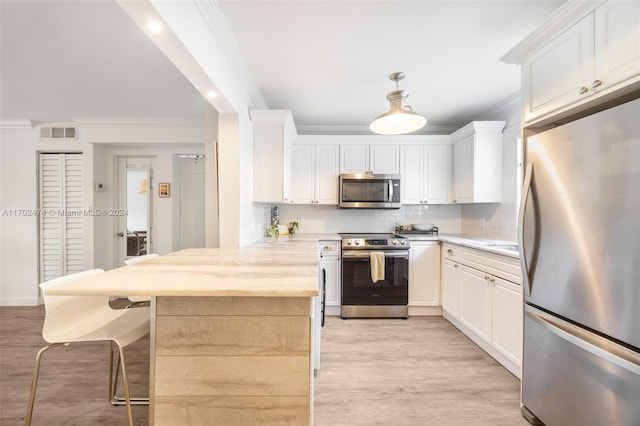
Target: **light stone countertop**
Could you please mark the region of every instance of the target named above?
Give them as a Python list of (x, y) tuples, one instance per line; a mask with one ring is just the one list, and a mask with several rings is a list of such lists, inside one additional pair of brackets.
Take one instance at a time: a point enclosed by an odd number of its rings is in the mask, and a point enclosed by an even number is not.
[(457, 234), (440, 234), (437, 239), (440, 241), (490, 252), (515, 258), (519, 258), (519, 252), (517, 249), (517, 242), (485, 239)]
[(95, 276), (84, 278), (49, 289), (48, 294), (69, 295), (152, 296), (232, 296), (255, 297), (310, 297), (318, 294), (318, 256), (316, 236), (305, 236), (300, 235), (261, 240), (245, 248), (186, 249), (133, 265), (117, 268)]
[(519, 258), (519, 253), (517, 249), (517, 242), (486, 239), (460, 234), (445, 234), (433, 235), (427, 234), (405, 233), (400, 232), (399, 234), (413, 241), (439, 241), (495, 253), (515, 258)]

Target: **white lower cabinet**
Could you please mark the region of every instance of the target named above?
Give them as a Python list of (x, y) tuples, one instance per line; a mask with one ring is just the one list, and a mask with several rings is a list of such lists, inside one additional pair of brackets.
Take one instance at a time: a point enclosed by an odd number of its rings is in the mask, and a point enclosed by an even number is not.
[(491, 342), (492, 316), (492, 289), (491, 284), (486, 273), (462, 265), (460, 268), (460, 291), (459, 300), (460, 304), (459, 319), (473, 331), (487, 342)]
[(521, 278), (518, 272), (519, 259), (445, 243), (442, 248), (441, 277), (441, 288), (443, 316), (492, 356), (516, 376), (521, 378), (521, 371), (523, 328), (523, 302)]
[(319, 241), (319, 249), (320, 255), (319, 264), (320, 284), (319, 289), (322, 293), (324, 286), (324, 309), (325, 315), (340, 315), (341, 297), (341, 276), (340, 241)]
[(411, 241), (410, 257), (409, 262), (409, 315), (440, 315), (440, 299), (439, 278), (440, 253), (439, 242), (435, 241), (423, 242), (425, 241)]
[(523, 305), (522, 289), (521, 286), (500, 278), (496, 277), (494, 283), (492, 290), (493, 299), (492, 320), (492, 343), (501, 353), (515, 363), (521, 365), (522, 355)]
[(442, 279), (441, 284), (441, 297), (442, 309), (457, 318), (459, 314), (459, 303), (458, 305), (460, 286), (460, 273), (459, 264), (448, 259), (444, 259), (442, 263), (441, 274)]

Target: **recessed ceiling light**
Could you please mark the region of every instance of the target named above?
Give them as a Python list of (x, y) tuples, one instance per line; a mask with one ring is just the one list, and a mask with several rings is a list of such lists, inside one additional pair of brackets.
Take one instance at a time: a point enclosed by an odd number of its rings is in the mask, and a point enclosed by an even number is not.
[(214, 98), (218, 95), (213, 91), (208, 91), (207, 94), (208, 97), (210, 98)]
[(149, 30), (157, 33), (162, 32), (163, 28), (162, 24), (156, 21), (147, 21), (146, 25)]

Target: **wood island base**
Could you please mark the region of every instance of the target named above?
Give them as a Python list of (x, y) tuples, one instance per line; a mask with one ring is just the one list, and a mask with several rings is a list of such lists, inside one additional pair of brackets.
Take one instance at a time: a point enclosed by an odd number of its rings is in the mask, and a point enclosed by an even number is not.
[(152, 298), (150, 405), (149, 417), (151, 425), (209, 425), (260, 424), (297, 425), (312, 424), (313, 372), (311, 355), (311, 299), (307, 297), (159, 297)]

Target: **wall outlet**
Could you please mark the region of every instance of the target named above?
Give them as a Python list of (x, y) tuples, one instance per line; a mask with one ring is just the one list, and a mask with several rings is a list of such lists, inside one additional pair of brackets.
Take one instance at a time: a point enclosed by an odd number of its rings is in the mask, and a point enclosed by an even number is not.
[(96, 183), (94, 184), (95, 192), (103, 192), (105, 189), (104, 185), (101, 183)]

